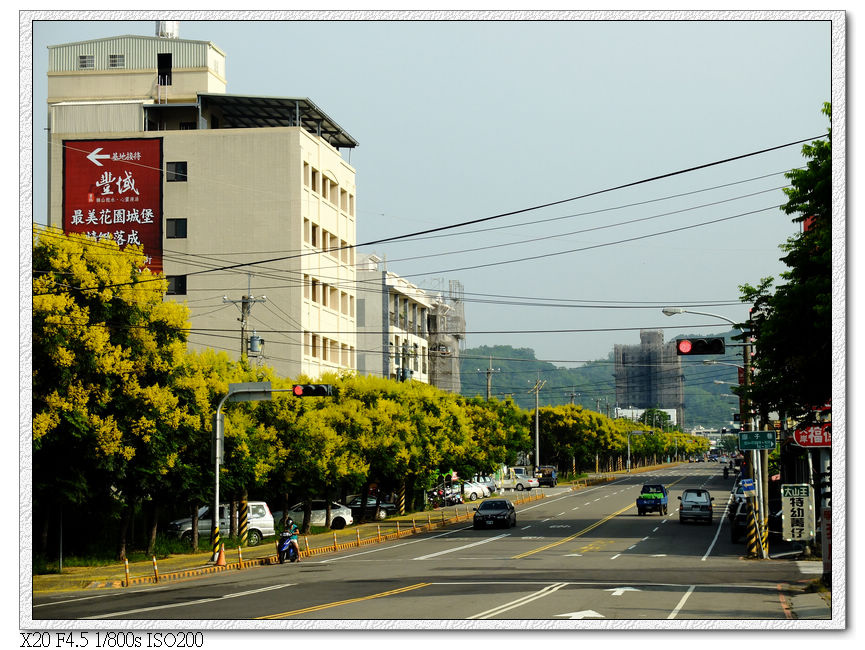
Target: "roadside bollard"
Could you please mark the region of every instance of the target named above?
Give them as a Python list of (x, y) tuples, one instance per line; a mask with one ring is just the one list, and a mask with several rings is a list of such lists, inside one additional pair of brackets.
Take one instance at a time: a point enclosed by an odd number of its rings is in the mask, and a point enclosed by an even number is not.
[(416, 525), (415, 520), (416, 519), (412, 518), (412, 532), (413, 534), (416, 533)]
[(338, 549), (337, 540), (337, 536), (335, 531), (333, 534), (333, 546), (335, 553)]
[(237, 547), (239, 559), (238, 568), (239, 570), (243, 568), (243, 561), (241, 547), (239, 546)]
[(428, 530), (430, 530), (432, 529), (431, 522), (431, 516), (429, 512), (428, 515)]
[(128, 559), (124, 559), (125, 567), (125, 574), (126, 578), (125, 585), (127, 587), (129, 587), (130, 583), (129, 574), (129, 566)]
[(310, 551), (309, 547), (308, 538), (306, 535), (304, 538), (306, 551), (307, 555), (309, 555), (309, 551)]
[(356, 528), (356, 534), (357, 546), (360, 547), (360, 533), (359, 528)]
[(381, 530), (380, 525), (377, 525), (377, 538), (380, 543), (381, 541)]
[(153, 568), (154, 572), (155, 582), (158, 582), (158, 572), (157, 563), (155, 555), (153, 557), (152, 555)]
[(400, 523), (398, 519), (396, 522), (396, 528), (397, 534), (396, 532), (397, 540), (400, 536)]

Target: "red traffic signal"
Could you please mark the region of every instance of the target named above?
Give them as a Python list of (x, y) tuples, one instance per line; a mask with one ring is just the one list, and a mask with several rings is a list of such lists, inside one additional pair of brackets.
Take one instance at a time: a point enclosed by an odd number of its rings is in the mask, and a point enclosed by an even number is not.
[(334, 389), (332, 385), (326, 384), (308, 384), (306, 385), (294, 385), (292, 389), (294, 395), (298, 397), (319, 397), (332, 396), (334, 393)]
[(705, 338), (703, 339), (678, 339), (676, 342), (677, 355), (694, 355), (725, 354), (725, 343), (723, 338)]

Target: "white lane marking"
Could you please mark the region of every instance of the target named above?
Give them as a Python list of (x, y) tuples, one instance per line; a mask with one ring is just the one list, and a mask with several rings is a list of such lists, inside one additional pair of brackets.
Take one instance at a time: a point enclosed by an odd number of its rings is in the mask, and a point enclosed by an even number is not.
[(650, 538), (648, 537), (650, 536), (647, 536), (643, 538), (639, 541), (644, 541)]
[(631, 546), (626, 550), (631, 550), (635, 548), (636, 546), (636, 544), (635, 544)]
[(613, 560), (619, 557), (620, 557), (621, 554), (616, 554), (609, 559), (612, 560)]
[(505, 533), (494, 537), (481, 540), (473, 543), (450, 549), (445, 550), (419, 557), (413, 558), (413, 560), (424, 560), (462, 550), (484, 544), (509, 536), (511, 533)]
[(572, 508), (572, 511), (575, 511), (579, 509), (579, 507), (576, 507)]
[(158, 610), (199, 604), (203, 604), (233, 598), (241, 597), (291, 586), (295, 583), (289, 583), (287, 584), (275, 585), (263, 588), (208, 598), (191, 601), (154, 606), (118, 612), (104, 613), (95, 616), (83, 617), (86, 620), (134, 614)]
[(674, 619), (682, 608), (687, 600), (695, 589), (695, 585), (691, 585), (687, 591), (680, 600), (677, 605), (667, 618), (670, 619)]
[(733, 495), (731, 494), (728, 498), (727, 505), (726, 503), (725, 508), (720, 518), (716, 533), (705, 554), (701, 559), (701, 561), (705, 561), (711, 552), (714, 546), (717, 541), (720, 534), (721, 529), (727, 517), (727, 513), (731, 503)]
[(531, 526), (531, 525), (523, 527), (522, 526), (521, 530), (526, 530), (532, 527)]
[(568, 584), (566, 583), (555, 583), (544, 588), (537, 592), (522, 597), (481, 613), (468, 617), (468, 620), (477, 619), (486, 619), (505, 612), (551, 594)]
[(659, 528), (660, 527), (655, 527), (652, 532), (656, 532)]

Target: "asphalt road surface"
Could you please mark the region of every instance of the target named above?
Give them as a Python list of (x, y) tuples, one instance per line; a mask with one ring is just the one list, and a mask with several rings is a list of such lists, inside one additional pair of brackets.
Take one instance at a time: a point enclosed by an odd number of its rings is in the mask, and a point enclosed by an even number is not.
[[(745, 545), (731, 543), (724, 514), (734, 478), (723, 479), (718, 463), (684, 465), (661, 471), (629, 476), (604, 485), (576, 491), (550, 490), (547, 498), (517, 507), (517, 524), (514, 528), (475, 531), (466, 523), (386, 543), (308, 559), (304, 562), (216, 574), (177, 583), (99, 592), (77, 592), (39, 596), (34, 600), (33, 619), (89, 622), (142, 620), (177, 621), (246, 620), (248, 629), (266, 629), (276, 621), (327, 620), (331, 629), (359, 627), (365, 621), (488, 621), (542, 620), (549, 621), (785, 620), (791, 616), (785, 600), (785, 587), (805, 578), (796, 562), (785, 560), (744, 560)], [(715, 496), (713, 524), (678, 522), (678, 498), (684, 488), (707, 488)], [(637, 515), (635, 500), (644, 482), (664, 483), (670, 492), (669, 515)]]

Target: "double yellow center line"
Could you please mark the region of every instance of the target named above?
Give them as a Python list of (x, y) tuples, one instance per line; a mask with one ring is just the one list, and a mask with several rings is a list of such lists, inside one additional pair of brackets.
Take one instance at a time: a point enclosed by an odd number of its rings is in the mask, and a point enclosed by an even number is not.
[[(608, 515), (571, 536), (544, 546), (512, 557), (511, 559), (521, 559), (529, 556), (569, 542), (587, 533), (613, 518), (635, 507), (636, 503), (633, 503), (615, 512)], [(668, 485), (670, 487), (683, 480), (684, 477)]]

